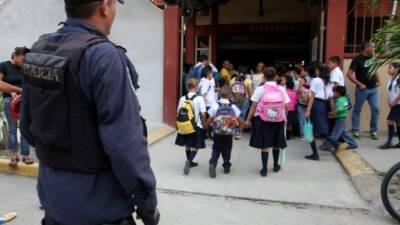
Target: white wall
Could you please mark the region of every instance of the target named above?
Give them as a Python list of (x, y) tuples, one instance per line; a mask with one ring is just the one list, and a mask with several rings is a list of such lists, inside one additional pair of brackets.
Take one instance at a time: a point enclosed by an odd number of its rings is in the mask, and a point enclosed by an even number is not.
[[(118, 6), (117, 13), (117, 17), (115, 21), (111, 38), (114, 42), (125, 47), (140, 76), (139, 84), (142, 86), (138, 93), (139, 98), (142, 105), (143, 115), (151, 122), (158, 123), (162, 121), (163, 103), (163, 26), (163, 11), (159, 9), (147, 0), (129, 0), (122, 6)], [(56, 31), (58, 22), (65, 20), (64, 5), (63, 1), (59, 0), (7, 0), (5, 4), (0, 7), (0, 61), (8, 60), (12, 51), (15, 46), (25, 46), (30, 47), (33, 43), (41, 34)]]

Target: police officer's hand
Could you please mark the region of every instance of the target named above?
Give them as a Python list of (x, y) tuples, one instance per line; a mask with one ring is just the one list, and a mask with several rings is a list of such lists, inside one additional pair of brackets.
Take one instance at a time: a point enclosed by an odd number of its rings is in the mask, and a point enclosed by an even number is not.
[(144, 224), (145, 225), (157, 225), (159, 222), (160, 218), (160, 214), (157, 208), (151, 209), (144, 209), (138, 208), (137, 211), (137, 215), (139, 219), (141, 219)]

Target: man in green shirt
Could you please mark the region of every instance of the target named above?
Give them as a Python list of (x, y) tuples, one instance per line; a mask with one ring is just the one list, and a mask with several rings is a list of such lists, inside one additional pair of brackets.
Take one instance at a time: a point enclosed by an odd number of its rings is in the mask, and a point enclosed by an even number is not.
[(334, 88), (334, 93), (336, 100), (335, 106), (335, 110), (331, 114), (335, 119), (335, 125), (332, 132), (330, 136), (327, 140), (320, 148), (319, 150), (330, 151), (334, 148), (338, 148), (338, 139), (342, 139), (349, 145), (347, 149), (355, 149), (358, 147), (357, 143), (352, 136), (346, 129), (346, 123), (349, 109), (351, 105), (346, 95), (346, 90), (344, 86), (338, 86)]

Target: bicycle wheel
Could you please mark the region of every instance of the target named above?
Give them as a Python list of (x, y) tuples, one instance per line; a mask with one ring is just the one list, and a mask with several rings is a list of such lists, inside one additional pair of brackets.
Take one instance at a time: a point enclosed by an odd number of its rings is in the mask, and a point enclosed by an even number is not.
[(386, 209), (396, 220), (400, 221), (400, 162), (396, 164), (386, 173), (386, 174), (383, 180), (381, 188), (381, 195), (383, 203)]

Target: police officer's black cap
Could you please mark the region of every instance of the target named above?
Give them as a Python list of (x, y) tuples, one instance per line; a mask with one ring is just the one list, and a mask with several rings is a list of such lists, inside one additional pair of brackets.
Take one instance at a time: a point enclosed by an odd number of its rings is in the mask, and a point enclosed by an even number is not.
[[(98, 2), (102, 0), (64, 0), (66, 5), (76, 5), (89, 3), (94, 2)], [(124, 0), (117, 0), (119, 3), (124, 4)]]
[(30, 52), (30, 49), (25, 47), (16, 47), (14, 51), (14, 54), (21, 55), (25, 55), (25, 54)]

